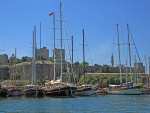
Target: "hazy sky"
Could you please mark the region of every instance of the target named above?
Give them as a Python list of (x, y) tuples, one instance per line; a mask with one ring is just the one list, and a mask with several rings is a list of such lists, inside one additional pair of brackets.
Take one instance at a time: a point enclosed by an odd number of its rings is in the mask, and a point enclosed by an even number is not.
[[(118, 65), (118, 52), (116, 42), (117, 44), (117, 34), (116, 25), (118, 22), (119, 28), (119, 33), (121, 46), (121, 61), (123, 65), (127, 59), (129, 60), (128, 56), (127, 43), (127, 31), (126, 24), (128, 23), (140, 57), (141, 61), (145, 64), (145, 56), (150, 56), (149, 44), (150, 40), (150, 0), (60, 0), (0, 0), (0, 50), (5, 50), (0, 52), (0, 54), (6, 54), (10, 57), (17, 47), (17, 57), (22, 59), (22, 56), (32, 56), (32, 34), (33, 28), (36, 24), (37, 30), (37, 47), (40, 48), (40, 21), (42, 26), (41, 30), (42, 34), (42, 47), (45, 46), (50, 50), (50, 56), (52, 56), (53, 42), (53, 30), (51, 29), (53, 26), (53, 16), (48, 16), (50, 12), (55, 12), (56, 24), (56, 38), (59, 39), (60, 37), (59, 12), (60, 2), (62, 3), (63, 21), (64, 19), (63, 26), (63, 46), (66, 50), (67, 60), (69, 59), (69, 52), (67, 52), (68, 46), (70, 47), (71, 42), (70, 38), (73, 34), (74, 40), (74, 61), (82, 62), (82, 29), (86, 30), (85, 31), (85, 47), (86, 61), (93, 65), (96, 63), (101, 65), (106, 64), (110, 64), (110, 58), (113, 53), (114, 56), (115, 64)], [(131, 39), (131, 48), (132, 64), (135, 60), (135, 54), (138, 62), (138, 58), (134, 47)], [(60, 48), (60, 40), (56, 40), (57, 48)], [(67, 44), (67, 39), (69, 39)]]

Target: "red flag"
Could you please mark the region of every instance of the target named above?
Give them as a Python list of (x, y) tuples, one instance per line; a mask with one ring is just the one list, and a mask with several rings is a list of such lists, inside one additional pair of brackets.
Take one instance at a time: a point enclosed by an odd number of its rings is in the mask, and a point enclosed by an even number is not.
[(48, 15), (50, 16), (53, 15), (54, 12), (52, 12)]

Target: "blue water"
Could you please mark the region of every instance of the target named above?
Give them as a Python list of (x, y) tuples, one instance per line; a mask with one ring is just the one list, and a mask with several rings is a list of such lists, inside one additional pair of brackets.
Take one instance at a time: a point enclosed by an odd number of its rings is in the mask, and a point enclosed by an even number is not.
[(51, 97), (38, 98), (14, 97), (10, 97), (6, 98), (0, 97), (0, 113), (109, 113), (150, 113), (150, 95), (107, 95), (103, 96), (84, 97), (70, 98), (49, 98)]

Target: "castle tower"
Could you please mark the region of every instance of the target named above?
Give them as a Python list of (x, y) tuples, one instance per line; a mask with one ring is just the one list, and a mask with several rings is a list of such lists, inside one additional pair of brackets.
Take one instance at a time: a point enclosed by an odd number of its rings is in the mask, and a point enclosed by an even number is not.
[(38, 59), (39, 60), (43, 59), (41, 60), (47, 60), (49, 57), (49, 49), (46, 48), (46, 47), (42, 47), (44, 48), (37, 49), (37, 53)]
[(111, 67), (114, 67), (114, 58), (112, 53), (111, 58)]

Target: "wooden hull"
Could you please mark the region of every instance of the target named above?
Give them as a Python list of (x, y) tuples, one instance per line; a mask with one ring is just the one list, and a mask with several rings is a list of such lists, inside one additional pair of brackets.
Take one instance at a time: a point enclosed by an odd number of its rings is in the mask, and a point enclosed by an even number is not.
[(97, 89), (95, 92), (96, 95), (103, 95), (108, 94), (106, 93), (108, 92), (103, 89)]
[(76, 90), (75, 95), (80, 96), (90, 96), (94, 94), (94, 90), (91, 88), (85, 88), (87, 87), (83, 88), (77, 89), (77, 92)]
[(13, 89), (9, 92), (8, 93), (9, 98), (11, 96), (21, 96), (22, 94), (21, 90), (17, 89)]
[(76, 87), (72, 86), (66, 86), (62, 87), (57, 87), (45, 90), (45, 94), (46, 96), (57, 97), (70, 97), (74, 96), (75, 92), (77, 89)]
[(32, 88), (34, 89), (26, 89), (23, 91), (23, 95), (30, 97), (35, 97), (33, 96), (37, 97), (41, 97), (45, 96), (45, 93), (43, 89), (36, 89)]

